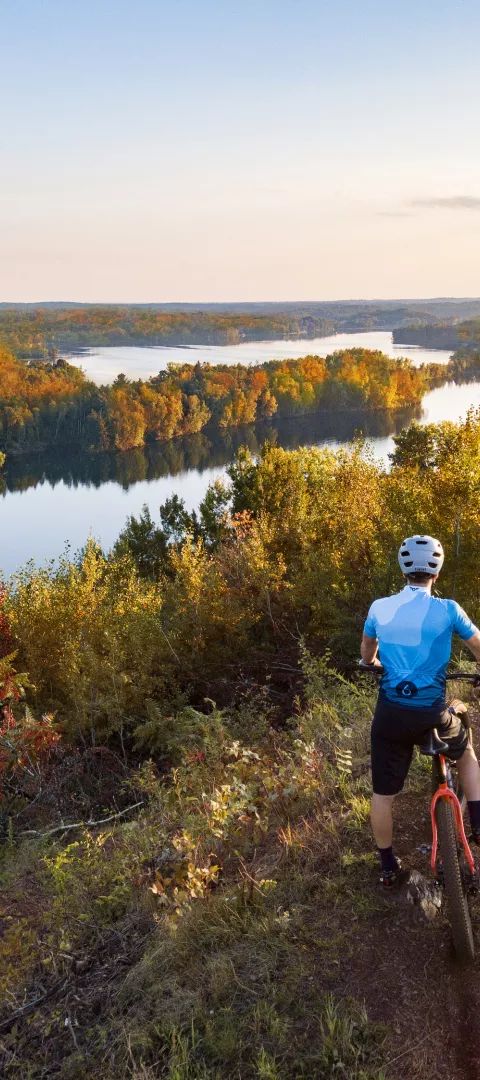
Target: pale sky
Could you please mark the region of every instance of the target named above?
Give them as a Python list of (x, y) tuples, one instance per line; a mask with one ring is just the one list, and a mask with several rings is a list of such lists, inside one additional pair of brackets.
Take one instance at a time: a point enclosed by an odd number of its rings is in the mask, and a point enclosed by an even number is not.
[(233, 0), (0, 0), (2, 134), (0, 154), (0, 300), (158, 301), (279, 300), (480, 294), (480, 211), (479, 64), (480, 4), (469, 0)]

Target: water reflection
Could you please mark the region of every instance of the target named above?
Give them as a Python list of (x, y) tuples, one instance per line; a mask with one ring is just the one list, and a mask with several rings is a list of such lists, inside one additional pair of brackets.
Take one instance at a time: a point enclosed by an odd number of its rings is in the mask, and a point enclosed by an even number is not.
[(358, 433), (374, 440), (384, 440), (421, 415), (421, 407), (394, 413), (331, 412), (308, 417), (285, 419), (231, 429), (224, 433), (214, 431), (156, 444), (122, 453), (68, 454), (62, 450), (8, 458), (4, 476), (4, 492), (20, 492), (46, 484), (54, 487), (61, 482), (68, 488), (85, 487), (99, 488), (112, 481), (126, 491), (135, 483), (152, 481), (162, 477), (174, 477), (192, 471), (199, 475), (214, 468), (223, 467), (232, 461), (241, 446), (246, 446), (256, 455), (266, 441), (288, 449), (331, 442), (337, 445), (350, 442)]
[(123, 372), (130, 378), (148, 378), (167, 368), (169, 363), (183, 364), (187, 363), (234, 364), (250, 365), (275, 360), (312, 355), (326, 356), (337, 350), (356, 347), (378, 350), (393, 358), (408, 357), (415, 366), (428, 362), (447, 363), (452, 353), (446, 350), (436, 350), (404, 344), (398, 345), (393, 343), (393, 334), (389, 331), (364, 331), (338, 334), (327, 337), (244, 342), (240, 344), (217, 346), (155, 346), (151, 347), (113, 346), (82, 350), (80, 354), (69, 354), (72, 362), (82, 367), (89, 378), (98, 384), (111, 383), (119, 372)]

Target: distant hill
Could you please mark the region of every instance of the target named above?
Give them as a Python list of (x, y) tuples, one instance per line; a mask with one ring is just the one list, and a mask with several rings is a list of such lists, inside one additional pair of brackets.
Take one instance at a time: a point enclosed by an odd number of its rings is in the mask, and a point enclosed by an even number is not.
[(201, 301), (184, 302), (115, 303), (64, 301), (9, 302), (0, 302), (0, 311), (34, 312), (39, 310), (52, 312), (56, 311), (108, 309), (139, 310), (167, 313), (192, 313), (256, 315), (293, 315), (299, 317), (306, 315), (328, 318), (333, 316), (342, 320), (352, 318), (357, 313), (363, 316), (368, 312), (370, 316), (401, 313), (402, 317), (408, 313), (410, 317), (417, 313), (428, 318), (444, 320), (473, 317), (480, 314), (480, 298), (460, 298), (446, 297), (416, 299), (402, 298), (387, 300), (365, 299), (340, 300), (229, 302), (214, 303)]
[(82, 348), (115, 345), (215, 345), (234, 344), (244, 341), (325, 337), (334, 333), (383, 330), (394, 331), (395, 340), (405, 342), (428, 341), (428, 333), (439, 333), (430, 343), (455, 348), (457, 343), (456, 324), (480, 317), (480, 299), (433, 298), (424, 300), (374, 301), (331, 301), (210, 304), (85, 304), (62, 302), (0, 304), (0, 343), (9, 347), (20, 357), (50, 357), (56, 350), (74, 351)]

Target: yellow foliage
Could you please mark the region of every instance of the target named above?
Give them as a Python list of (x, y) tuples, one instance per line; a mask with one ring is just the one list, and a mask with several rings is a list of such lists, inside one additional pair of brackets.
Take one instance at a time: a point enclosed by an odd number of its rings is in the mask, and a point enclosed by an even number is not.
[(27, 569), (18, 574), (7, 607), (12, 628), (19, 641), (19, 653), (35, 685), (38, 699), (49, 702), (49, 707), (56, 709), (62, 724), (72, 732), (91, 730), (99, 734), (119, 729), (131, 713), (143, 713), (145, 699), (162, 689), (165, 644), (160, 631), (161, 597), (158, 587), (140, 581), (134, 568), (127, 558), (108, 561), (93, 543), (89, 542), (79, 563), (62, 560), (55, 571)]

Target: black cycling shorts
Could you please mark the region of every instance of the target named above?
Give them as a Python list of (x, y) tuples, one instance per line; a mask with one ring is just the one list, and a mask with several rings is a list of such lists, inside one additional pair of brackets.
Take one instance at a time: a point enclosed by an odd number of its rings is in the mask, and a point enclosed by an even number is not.
[(430, 728), (436, 727), (439, 734), (449, 745), (449, 756), (454, 760), (459, 760), (468, 745), (468, 732), (460, 718), (446, 708), (442, 709), (417, 709), (400, 707), (379, 695), (371, 729), (371, 749), (372, 783), (374, 793), (384, 795), (395, 795), (402, 790), (412, 759), (414, 745), (422, 742), (423, 737)]

